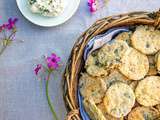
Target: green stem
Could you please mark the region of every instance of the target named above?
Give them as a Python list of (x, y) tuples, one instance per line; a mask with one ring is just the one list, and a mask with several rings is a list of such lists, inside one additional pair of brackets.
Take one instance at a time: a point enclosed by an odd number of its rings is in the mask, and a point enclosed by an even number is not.
[(16, 31), (12, 32), (9, 36), (8, 39), (12, 39), (10, 38), (17, 32)]
[(0, 55), (2, 55), (2, 54), (7, 47), (8, 46), (3, 46), (3, 47), (0, 52)]
[(49, 85), (49, 81), (51, 73), (50, 71), (48, 74), (48, 76), (46, 82), (46, 93), (48, 104), (52, 113), (54, 119), (55, 117), (55, 120), (58, 120), (58, 118), (54, 109), (54, 107), (51, 102), (51, 99), (49, 95), (49, 88), (48, 90)]
[(13, 35), (17, 32), (13, 32), (13, 34), (12, 32), (8, 38), (6, 38), (7, 42), (6, 45), (4, 45), (0, 52), (0, 55), (2, 55), (2, 54), (7, 47), (9, 43), (8, 43), (12, 36)]

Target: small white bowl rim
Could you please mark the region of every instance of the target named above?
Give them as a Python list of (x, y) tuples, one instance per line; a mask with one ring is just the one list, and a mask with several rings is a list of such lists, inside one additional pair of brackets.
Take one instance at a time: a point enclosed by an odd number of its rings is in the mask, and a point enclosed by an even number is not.
[(66, 19), (61, 22), (60, 22), (57, 24), (49, 24), (51, 25), (45, 24), (40, 24), (36, 22), (32, 21), (33, 20), (29, 17), (24, 14), (26, 13), (23, 13), (18, 4), (18, 0), (16, 0), (16, 3), (18, 8), (23, 16), (32, 23), (39, 26), (44, 27), (52, 27), (60, 25), (66, 22), (67, 21), (74, 15), (78, 8), (80, 3), (80, 0), (75, 0), (77, 1), (77, 5), (74, 9), (71, 14), (66, 17)]

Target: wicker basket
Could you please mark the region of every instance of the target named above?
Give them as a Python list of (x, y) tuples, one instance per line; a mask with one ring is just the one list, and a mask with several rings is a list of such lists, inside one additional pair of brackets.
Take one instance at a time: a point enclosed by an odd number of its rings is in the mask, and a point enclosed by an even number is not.
[(156, 27), (156, 28), (160, 28), (160, 9), (159, 11), (151, 13), (147, 12), (135, 12), (124, 14), (113, 16), (108, 17), (101, 19), (96, 22), (79, 37), (73, 48), (67, 64), (66, 67), (63, 80), (63, 93), (64, 99), (68, 114), (67, 115), (66, 120), (80, 120), (82, 119), (80, 115), (78, 102), (77, 95), (77, 88), (78, 80), (80, 73), (83, 68), (84, 65), (83, 54), (84, 49), (89, 40), (95, 36), (104, 32), (109, 29), (114, 28), (112, 27), (126, 26), (130, 26), (142, 24), (152, 25)]

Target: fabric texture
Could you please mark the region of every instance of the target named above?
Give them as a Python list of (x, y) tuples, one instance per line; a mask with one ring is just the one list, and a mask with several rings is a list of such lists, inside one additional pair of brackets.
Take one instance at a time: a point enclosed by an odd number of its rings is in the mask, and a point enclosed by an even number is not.
[[(39, 63), (43, 55), (46, 54), (50, 55), (51, 52), (54, 52), (59, 55), (62, 59), (63, 67), (52, 76), (52, 80), (50, 82), (49, 90), (52, 97), (53, 103), (58, 116), (60, 120), (64, 120), (66, 113), (62, 95), (62, 89), (61, 84), (62, 76), (65, 66), (67, 60), (74, 43), (81, 34), (83, 32), (98, 19), (108, 16), (123, 13), (134, 11), (144, 11), (142, 10), (151, 11), (158, 10), (160, 6), (160, 1), (158, 0), (110, 0), (105, 8), (102, 8), (92, 15), (88, 11), (87, 0), (81, 0), (79, 8), (73, 17), (65, 23), (59, 26), (55, 27), (47, 28), (34, 25), (24, 18), (18, 9), (16, 4), (16, 0), (0, 0), (0, 24), (6, 21), (10, 17), (18, 17), (19, 19), (17, 26), (18, 28), (18, 32), (16, 36), (16, 42), (7, 48), (7, 49), (1, 57), (0, 55), (0, 120), (53, 120), (52, 115), (50, 111), (46, 100), (44, 82), (41, 89), (40, 83), (35, 76), (33, 69), (37, 63)], [(25, 42), (20, 42), (22, 40)]]

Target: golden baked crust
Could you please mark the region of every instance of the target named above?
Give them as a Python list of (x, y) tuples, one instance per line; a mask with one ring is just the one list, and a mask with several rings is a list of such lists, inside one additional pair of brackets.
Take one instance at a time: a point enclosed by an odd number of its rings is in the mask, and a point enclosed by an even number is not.
[(115, 68), (119, 66), (121, 57), (122, 57), (129, 48), (129, 47), (126, 42), (122, 41), (116, 41), (111, 44), (107, 44), (103, 46), (100, 50), (93, 55), (94, 54), (90, 54), (86, 61), (85, 66), (87, 73), (91, 75), (92, 76), (97, 76), (95, 77), (99, 76), (98, 77), (100, 76), (104, 76), (108, 75), (108, 74), (110, 70)]
[(115, 37), (115, 40), (121, 41), (125, 41), (125, 42), (129, 44), (127, 45), (130, 45), (132, 32), (123, 32), (119, 34), (117, 34), (119, 35)]
[(148, 55), (153, 54), (155, 54), (160, 48), (160, 32), (159, 30), (155, 30), (155, 28), (151, 26), (144, 26), (140, 25), (142, 26), (138, 26), (133, 34), (131, 38), (131, 42), (134, 48), (135, 48), (141, 52)]
[(97, 76), (95, 77), (99, 76), (103, 76), (108, 75), (108, 71), (106, 70), (104, 66), (99, 63), (96, 55), (92, 56), (94, 55), (92, 54), (90, 55), (89, 55), (86, 61), (85, 66), (87, 73), (91, 75), (92, 76)]
[(104, 104), (108, 113), (109, 114), (117, 118), (120, 118), (127, 115), (131, 110), (135, 103), (135, 96), (133, 91), (127, 84), (119, 82), (118, 82), (114, 84), (108, 89), (104, 98)]
[(106, 119), (107, 120), (123, 120), (123, 118), (116, 118), (108, 114), (103, 102), (101, 102), (101, 103), (96, 106), (102, 111), (102, 112)]
[(107, 89), (113, 84), (116, 82), (122, 82), (127, 84), (131, 83), (131, 80), (130, 80), (122, 74), (116, 69), (112, 71), (111, 72), (109, 75), (102, 78), (105, 82), (106, 84)]
[(101, 111), (96, 105), (93, 99), (91, 98), (87, 99), (84, 99), (83, 102), (84, 107), (86, 111), (92, 120), (106, 120), (102, 112)]
[(98, 60), (101, 64), (107, 66), (105, 67), (110, 67), (112, 65), (114, 66), (119, 65), (121, 57), (122, 57), (129, 48), (129, 47), (126, 42), (122, 41), (114, 41), (113, 43), (104, 45), (99, 51), (97, 57), (98, 55)]
[(157, 119), (159, 116), (160, 118), (159, 113), (155, 108), (145, 107), (137, 107), (135, 108), (130, 112), (128, 116), (128, 120), (157, 120)]
[(133, 48), (129, 48), (131, 49), (124, 55), (122, 59), (121, 58), (122, 63), (119, 68), (120, 72), (130, 79), (135, 80), (139, 80), (143, 78), (144, 78), (147, 73), (149, 69), (149, 64), (147, 56), (139, 52)]
[(92, 99), (93, 99), (95, 103), (100, 103), (106, 92), (106, 86), (104, 81), (100, 78), (96, 78), (92, 77), (85, 73), (83, 74), (82, 75), (79, 81), (80, 92), (81, 94), (84, 98), (88, 98), (92, 97)]
[(150, 76), (145, 78), (141, 81), (140, 81), (135, 91), (136, 98), (137, 102), (144, 106), (153, 106), (159, 104), (160, 104), (160, 77), (158, 76)]

